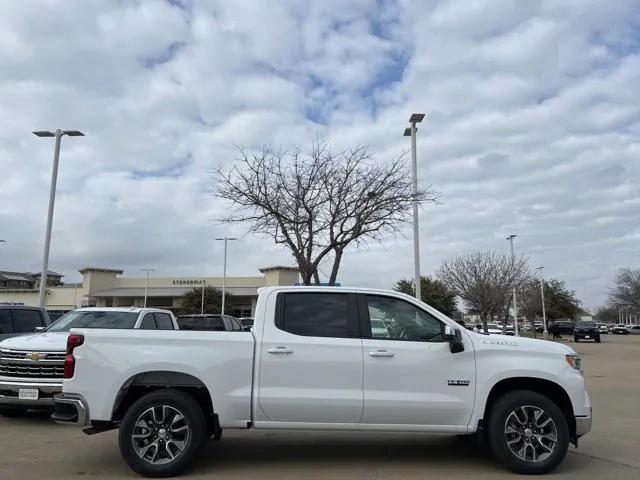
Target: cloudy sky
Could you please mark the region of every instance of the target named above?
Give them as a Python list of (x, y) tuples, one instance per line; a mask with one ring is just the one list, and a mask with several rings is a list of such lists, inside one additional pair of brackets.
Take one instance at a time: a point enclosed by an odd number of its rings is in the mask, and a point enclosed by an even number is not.
[[(52, 140), (33, 137), (32, 129), (81, 129), (87, 137), (63, 139), (50, 267), (77, 281), (79, 266), (123, 267), (128, 275), (139, 275), (142, 267), (154, 267), (159, 275), (215, 275), (221, 272), (222, 248), (212, 238), (228, 233), (244, 236), (244, 230), (212, 223), (224, 206), (211, 198), (210, 168), (233, 162), (237, 146), (308, 146), (317, 137), (336, 147), (368, 143), (379, 161), (388, 161), (410, 147), (402, 133), (412, 112), (429, 114), (418, 133), (420, 183), (441, 191), (441, 204), (421, 211), (422, 269), (431, 273), (445, 257), (482, 248), (508, 252), (505, 234), (517, 233), (516, 249), (551, 276), (567, 281), (589, 308), (600, 304), (618, 266), (640, 267), (640, 4), (635, 1), (378, 1), (371, 0), (271, 1), (66, 1), (0, 2), (0, 240), (0, 269), (39, 271), (51, 168)], [(339, 277), (343, 284), (385, 287), (412, 274), (412, 236), (405, 235), (347, 254)], [(230, 246), (230, 275), (256, 275), (258, 266), (291, 263), (291, 255), (268, 239), (248, 236)]]

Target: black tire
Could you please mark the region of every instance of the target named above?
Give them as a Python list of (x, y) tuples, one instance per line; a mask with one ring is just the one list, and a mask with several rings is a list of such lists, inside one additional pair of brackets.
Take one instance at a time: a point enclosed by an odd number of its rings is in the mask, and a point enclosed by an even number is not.
[[(205, 415), (199, 404), (189, 395), (180, 391), (168, 389), (153, 392), (143, 396), (128, 409), (121, 423), (119, 434), (119, 446), (122, 457), (132, 470), (145, 477), (168, 477), (180, 474), (190, 465), (207, 436)], [(167, 406), (170, 412), (179, 412), (185, 419), (180, 421), (182, 425), (189, 426), (183, 450), (179, 453), (173, 451), (176, 455), (174, 460), (169, 460), (161, 464), (155, 463), (143, 458), (137, 453), (133, 437), (136, 428), (135, 424), (151, 407), (158, 407), (162, 413), (163, 423), (165, 418), (163, 406)], [(163, 448), (167, 452), (170, 440), (176, 440), (170, 436), (174, 425), (161, 427), (165, 432), (169, 432), (168, 441), (159, 438), (158, 424), (151, 422), (151, 426), (157, 430), (158, 434), (154, 437), (152, 431), (147, 436), (166, 446), (156, 446), (154, 456)], [(174, 414), (173, 423), (178, 416)], [(145, 442), (149, 440), (140, 440)]]
[(2, 406), (0, 409), (0, 416), (11, 417), (17, 417), (21, 416), (25, 414), (27, 410), (27, 408), (19, 406)]
[[(566, 455), (569, 442), (569, 430), (566, 418), (558, 406), (548, 398), (536, 392), (524, 390), (519, 390), (506, 393), (496, 400), (490, 411), (487, 427), (487, 433), (492, 453), (495, 458), (513, 472), (520, 474), (544, 474), (549, 472), (559, 465)], [(524, 453), (525, 460), (518, 457), (507, 443), (507, 422), (520, 407), (530, 412), (534, 409), (539, 409), (543, 411), (545, 416), (539, 418), (543, 419), (550, 418), (555, 426), (555, 433), (556, 441), (551, 448), (550, 454), (543, 450), (543, 455), (549, 455), (545, 458), (536, 462), (526, 459), (529, 451), (525, 446)], [(528, 445), (534, 450), (542, 446), (542, 442), (532, 438)], [(520, 438), (524, 445), (524, 434), (516, 433)], [(517, 448), (521, 445), (517, 443), (513, 448)], [(532, 415), (527, 415), (530, 420)], [(548, 424), (546, 428), (551, 428)]]
[(601, 337), (599, 336), (598, 335), (595, 339), (595, 343), (601, 343)]
[(574, 342), (577, 343), (579, 342), (579, 338), (576, 336), (574, 336)]

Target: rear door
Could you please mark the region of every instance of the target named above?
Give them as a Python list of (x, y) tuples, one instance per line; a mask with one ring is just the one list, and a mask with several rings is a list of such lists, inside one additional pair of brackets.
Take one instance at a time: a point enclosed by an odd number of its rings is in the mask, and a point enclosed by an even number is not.
[(444, 323), (434, 315), (402, 298), (380, 295), (359, 295), (359, 311), (365, 332), (363, 340), (364, 375), (364, 410), (362, 423), (377, 424), (416, 425), (452, 427), (465, 427), (470, 419), (474, 402), (475, 378), (475, 366), (474, 353), (469, 339), (465, 340), (465, 352), (451, 353), (449, 344), (443, 340)]
[(275, 317), (267, 319), (263, 329), (260, 362), (258, 404), (263, 415), (258, 415), (260, 420), (276, 422), (337, 423), (358, 423), (361, 419), (363, 407), (362, 381), (363, 375), (362, 344), (359, 334), (355, 294), (331, 291), (278, 292), (276, 300)]

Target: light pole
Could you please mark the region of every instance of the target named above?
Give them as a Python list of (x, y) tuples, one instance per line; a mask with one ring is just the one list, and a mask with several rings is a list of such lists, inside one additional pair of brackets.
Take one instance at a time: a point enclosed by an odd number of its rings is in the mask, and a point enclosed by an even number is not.
[(546, 312), (544, 296), (544, 286), (542, 272), (543, 266), (541, 266), (536, 269), (540, 272), (540, 279), (541, 301), (542, 305), (543, 327), (543, 338), (548, 338), (548, 334), (546, 316)]
[(145, 291), (144, 294), (144, 308), (146, 308), (147, 304), (148, 291), (149, 273), (155, 271), (154, 269), (149, 268), (141, 269), (141, 271), (147, 272), (146, 273)]
[(205, 290), (206, 282), (205, 282), (202, 287), (201, 300), (201, 315), (204, 314), (204, 308)]
[(230, 237), (224, 236), (226, 237), (217, 238), (214, 240), (220, 241), (224, 241), (224, 251), (223, 272), (222, 295), (221, 315), (224, 315), (225, 311), (225, 304), (226, 282), (226, 277), (227, 255), (227, 247), (228, 241), (233, 240), (238, 240), (234, 237)]
[(425, 116), (423, 113), (415, 113), (411, 115), (409, 120), (411, 127), (405, 129), (404, 136), (411, 136), (412, 168), (412, 192), (414, 197), (413, 208), (413, 231), (414, 253), (414, 274), (415, 296), (418, 300), (421, 300), (421, 284), (420, 265), (419, 242), (419, 221), (418, 217), (417, 180), (417, 160), (416, 141), (417, 123), (421, 123)]
[(85, 136), (82, 132), (75, 130), (64, 130), (58, 129), (54, 132), (50, 131), (34, 131), (33, 133), (39, 137), (55, 137), (55, 142), (52, 174), (50, 190), (48, 211), (45, 238), (45, 241), (39, 291), (39, 307), (44, 309), (46, 301), (46, 286), (51, 235), (55, 198), (61, 139), (62, 135), (73, 136)]
[[(516, 298), (516, 288), (514, 283), (513, 290), (513, 297), (514, 319), (514, 325), (515, 335), (517, 336), (519, 335), (518, 322), (518, 312)], [(511, 259), (512, 269), (515, 264), (515, 257), (513, 239), (518, 236), (516, 234), (512, 234), (505, 238), (510, 241), (511, 253)]]

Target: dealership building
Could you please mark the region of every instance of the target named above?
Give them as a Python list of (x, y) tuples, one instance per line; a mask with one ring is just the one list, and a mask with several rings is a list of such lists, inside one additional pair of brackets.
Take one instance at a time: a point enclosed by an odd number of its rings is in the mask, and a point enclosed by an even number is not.
[[(123, 269), (87, 267), (79, 270), (82, 275), (82, 283), (63, 283), (59, 274), (48, 272), (59, 276), (47, 280), (46, 309), (53, 313), (62, 313), (78, 307), (94, 306), (103, 307), (128, 306), (144, 306), (145, 289), (147, 291), (147, 306), (171, 309), (175, 314), (180, 314), (180, 301), (183, 294), (192, 289), (207, 286), (222, 288), (223, 277), (158, 277), (150, 276), (147, 281), (146, 277), (126, 277)], [(238, 317), (254, 315), (258, 288), (269, 286), (291, 286), (297, 284), (299, 276), (297, 267), (281, 266), (259, 268), (260, 276), (250, 277), (226, 277), (225, 290), (230, 295), (224, 312)], [(38, 305), (38, 275), (15, 272), (0, 272), (0, 304), (17, 304), (33, 306)], [(27, 282), (31, 277), (32, 283)]]

